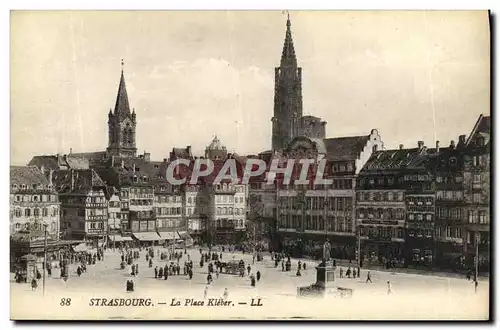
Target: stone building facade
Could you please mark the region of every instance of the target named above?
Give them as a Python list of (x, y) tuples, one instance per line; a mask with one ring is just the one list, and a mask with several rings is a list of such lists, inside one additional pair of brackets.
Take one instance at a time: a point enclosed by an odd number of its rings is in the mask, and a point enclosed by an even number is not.
[(48, 238), (59, 239), (60, 229), (60, 204), (58, 195), (52, 184), (52, 172), (46, 177), (40, 169), (34, 166), (10, 166), (10, 235), (19, 232), (30, 232), (44, 235), (45, 227), (46, 226)]
[(333, 258), (355, 259), (356, 249), (356, 230), (354, 209), (356, 181), (357, 176), (366, 161), (374, 151), (383, 148), (383, 143), (377, 130), (373, 129), (368, 135), (325, 139), (314, 139), (306, 137), (295, 137), (290, 143), (281, 156), (284, 162), (291, 159), (297, 164), (300, 159), (312, 159), (316, 161), (312, 166), (312, 173), (316, 173), (319, 160), (326, 160), (325, 172), (323, 178), (333, 180), (331, 185), (317, 185), (297, 186), (292, 183), (288, 186), (279, 184), (277, 195), (277, 225), (281, 243), (296, 254), (309, 254), (320, 255), (322, 245), (327, 238), (332, 246), (332, 254)]
[(104, 240), (108, 232), (108, 202), (105, 195), (106, 185), (96, 172), (90, 168), (86, 170), (63, 170), (55, 171), (53, 175), (53, 184), (59, 195), (62, 213), (61, 219), (60, 228), (64, 238), (69, 239)]

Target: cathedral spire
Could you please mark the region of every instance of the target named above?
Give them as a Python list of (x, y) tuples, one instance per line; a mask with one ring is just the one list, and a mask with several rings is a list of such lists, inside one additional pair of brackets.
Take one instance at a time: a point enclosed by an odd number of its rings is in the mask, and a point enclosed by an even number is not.
[(130, 111), (128, 97), (126, 89), (123, 69), (124, 65), (123, 58), (121, 61), (121, 65), (122, 67), (120, 80), (114, 112), (115, 115), (126, 115), (130, 114)]
[(289, 13), (288, 13), (286, 25), (287, 26), (285, 40), (282, 53), (282, 57), (281, 60), (283, 64), (288, 62), (296, 65), (296, 57), (293, 42), (291, 30), (291, 26), (290, 17)]

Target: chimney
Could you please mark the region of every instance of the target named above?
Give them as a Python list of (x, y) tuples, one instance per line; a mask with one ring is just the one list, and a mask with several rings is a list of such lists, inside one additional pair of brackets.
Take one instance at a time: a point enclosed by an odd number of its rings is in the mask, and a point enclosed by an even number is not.
[(72, 152), (72, 148), (70, 148), (70, 151), (69, 153), (71, 156)]
[(440, 150), (439, 145), (439, 141), (436, 141), (436, 153), (439, 153)]
[(136, 166), (134, 162), (133, 167), (133, 171), (135, 174), (136, 170)]
[(71, 180), (71, 191), (75, 190), (74, 189), (74, 173), (73, 169), (70, 170)]
[(50, 169), (49, 172), (49, 185), (52, 186), (53, 182), (53, 174), (54, 170)]
[(191, 154), (191, 146), (187, 146), (186, 149), (187, 152), (190, 156)]
[(150, 162), (150, 155), (151, 155), (150, 153), (145, 151), (144, 154), (144, 159), (146, 162)]
[(460, 135), (459, 138), (459, 144), (461, 145), (465, 145), (466, 137), (466, 135)]
[(404, 145), (402, 144), (399, 145), (399, 150), (402, 150), (404, 147)]
[(450, 148), (453, 149), (455, 148), (455, 141), (453, 140), (451, 140), (450, 144)]
[(164, 158), (163, 161), (165, 163), (168, 161), (167, 158)]
[(424, 141), (418, 141), (418, 149), (421, 150), (422, 150), (422, 149), (424, 146)]

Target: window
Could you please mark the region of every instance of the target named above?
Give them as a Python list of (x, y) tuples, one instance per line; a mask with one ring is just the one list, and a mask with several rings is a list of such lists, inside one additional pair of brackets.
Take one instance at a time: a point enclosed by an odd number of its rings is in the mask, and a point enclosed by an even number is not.
[(426, 220), (428, 221), (432, 221), (432, 214), (426, 214)]
[(408, 213), (408, 220), (413, 221), (414, 219), (414, 214), (410, 213), (409, 215)]
[(482, 199), (481, 196), (481, 194), (479, 193), (473, 193), (473, 202), (476, 203), (480, 203)]
[(397, 196), (398, 201), (403, 201), (403, 192), (399, 192), (398, 191)]
[(481, 184), (481, 175), (479, 174), (474, 174), (473, 177), (473, 184)]
[(43, 217), (47, 217), (48, 215), (48, 209), (47, 208), (43, 208), (42, 211), (42, 215)]
[(27, 208), (25, 210), (25, 217), (30, 217), (31, 215), (31, 209)]
[(18, 230), (22, 229), (21, 228), (21, 227), (20, 223), (16, 223), (15, 225), (15, 229)]
[(486, 213), (486, 211), (480, 211), (479, 214), (479, 223), (482, 224), (486, 224), (488, 223)]
[(394, 196), (393, 192), (388, 192), (387, 195), (387, 200), (389, 201), (393, 201), (394, 197)]

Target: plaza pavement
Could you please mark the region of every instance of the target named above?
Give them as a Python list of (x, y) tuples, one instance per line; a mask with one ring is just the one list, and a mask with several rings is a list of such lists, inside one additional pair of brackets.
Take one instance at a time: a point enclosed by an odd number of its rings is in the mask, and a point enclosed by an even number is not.
[[(130, 266), (122, 271), (119, 266), (121, 261), (119, 251), (106, 250), (105, 259), (87, 267), (87, 272), (78, 277), (76, 273), (76, 265), (70, 265), (70, 278), (65, 282), (59, 278), (59, 269), (54, 269), (52, 278), (46, 278), (46, 293), (42, 296), (42, 282), (36, 291), (32, 291), (30, 284), (16, 284), (11, 273), (11, 316), (30, 316), (34, 318), (76, 318), (107, 319), (114, 317), (160, 319), (183, 318), (197, 319), (264, 318), (291, 318), (350, 319), (482, 319), (488, 318), (489, 280), (480, 281), (477, 294), (474, 290), (474, 285), (461, 278), (431, 276), (371, 270), (372, 283), (365, 283), (367, 270), (363, 268), (359, 279), (339, 278), (337, 269), (335, 285), (353, 289), (353, 296), (349, 299), (329, 298), (323, 299), (297, 298), (297, 287), (310, 285), (315, 282), (317, 261), (301, 260), (307, 264), (300, 277), (296, 277), (297, 259), (292, 259), (292, 272), (282, 272), (280, 264), (277, 269), (269, 256), (265, 256), (263, 261), (252, 264), (252, 255), (224, 252), (222, 261), (242, 259), (252, 267), (251, 273), (260, 271), (261, 279), (253, 289), (247, 275), (243, 278), (236, 275), (222, 274), (209, 286), (207, 298), (221, 298), (226, 287), (235, 306), (229, 309), (221, 307), (169, 307), (172, 297), (185, 303), (185, 299), (203, 300), (203, 293), (206, 286), (207, 264), (199, 268), (200, 255), (198, 249), (187, 249), (194, 265), (194, 275), (192, 281), (183, 275), (169, 276), (168, 280), (154, 279), (154, 266), (163, 266), (171, 261), (160, 261), (156, 251), (168, 251), (156, 248), (153, 267), (149, 268), (145, 258), (145, 251), (140, 251), (140, 258), (135, 260), (133, 264), (139, 264), (139, 274), (135, 277), (130, 276)], [(151, 298), (156, 308), (111, 308), (89, 308), (89, 299), (98, 297), (107, 298)], [(135, 293), (125, 293), (125, 285), (127, 278), (135, 281)], [(72, 297), (72, 306), (65, 308), (59, 306), (62, 297)], [(249, 307), (252, 298), (261, 298), (262, 307)], [(387, 281), (391, 282), (393, 294), (387, 295)], [(187, 257), (183, 256), (180, 262), (182, 275), (182, 267)], [(247, 302), (240, 306), (238, 302)]]

